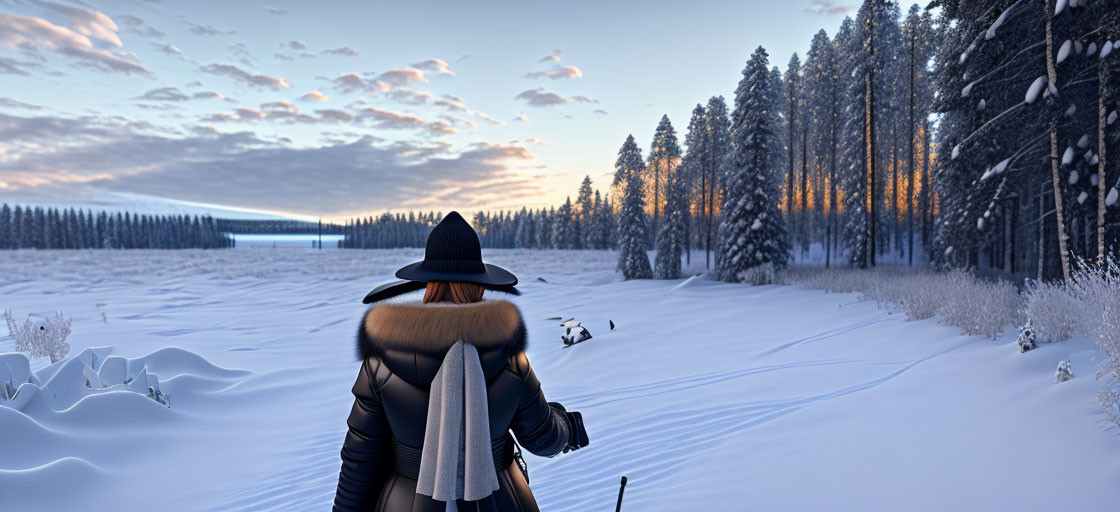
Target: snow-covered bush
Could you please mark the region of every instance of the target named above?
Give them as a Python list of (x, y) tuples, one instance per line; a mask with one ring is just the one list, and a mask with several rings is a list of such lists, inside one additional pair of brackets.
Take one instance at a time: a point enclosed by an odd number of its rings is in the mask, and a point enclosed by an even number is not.
[(779, 272), (775, 268), (773, 264), (768, 262), (761, 265), (748, 268), (741, 272), (738, 280), (743, 283), (754, 286), (758, 286), (772, 284), (780, 284)]
[(1061, 383), (1073, 379), (1074, 377), (1071, 366), (1071, 361), (1069, 359), (1060, 362), (1055, 373), (1055, 383)]
[(1107, 267), (1094, 270), (1082, 270), (1078, 272), (1078, 279), (1087, 297), (1099, 307), (1100, 317), (1093, 334), (1096, 345), (1103, 357), (1098, 367), (1096, 378), (1100, 384), (1097, 400), (1103, 407), (1107, 417), (1120, 427), (1120, 266), (1113, 260)]
[(807, 288), (844, 293), (859, 293), (862, 300), (871, 300), (886, 308), (900, 308), (906, 312), (909, 319), (916, 320), (942, 315), (946, 323), (962, 328), (968, 334), (998, 337), (1009, 323), (1018, 323), (1021, 300), (1014, 286), (1009, 283), (983, 280), (963, 270), (938, 272), (927, 269), (897, 268), (883, 268), (868, 270), (848, 268), (829, 269), (801, 267), (787, 270), (787, 279), (792, 283)]
[(1084, 324), (1082, 317), (1084, 312), (1082, 299), (1070, 287), (1058, 282), (1048, 282), (1032, 281), (1027, 284), (1024, 295), (1024, 315), (1031, 320), (1035, 330), (1035, 334), (1041, 342), (1059, 342), (1086, 332), (1079, 332)]
[(4, 316), (10, 334), (15, 341), (15, 350), (19, 352), (31, 352), (33, 357), (50, 356), (51, 362), (55, 363), (62, 360), (69, 353), (70, 347), (66, 340), (71, 332), (71, 319), (64, 316), (62, 312), (57, 312), (53, 318), (46, 318), (41, 322), (33, 322), (30, 316), (25, 320), (22, 326), (17, 325), (11, 310), (6, 310)]
[(1029, 318), (1028, 318), (1026, 323), (1020, 329), (1016, 342), (1020, 348), (1021, 354), (1037, 348), (1036, 337), (1032, 324)]
[(946, 323), (962, 328), (968, 334), (986, 336), (992, 338), (997, 338), (1008, 324), (1018, 324), (1020, 316), (1021, 299), (1015, 287), (1006, 281), (989, 281), (978, 278), (962, 270), (954, 270), (942, 273), (944, 280), (940, 290), (945, 303), (939, 311), (946, 319)]

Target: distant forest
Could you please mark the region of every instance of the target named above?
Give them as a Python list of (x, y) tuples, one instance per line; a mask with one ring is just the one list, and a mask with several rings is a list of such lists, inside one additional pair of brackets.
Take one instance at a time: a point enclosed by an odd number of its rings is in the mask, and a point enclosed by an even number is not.
[(224, 248), (233, 246), (233, 240), (218, 229), (214, 218), (185, 215), (159, 216), (98, 212), (82, 210), (16, 206), (12, 208), (5, 204), (0, 207), (0, 249), (147, 249)]
[[(248, 234), (318, 234), (320, 229), (320, 223), (292, 220), (256, 220), (224, 219), (220, 218), (216, 220), (218, 230), (225, 233)], [(337, 224), (323, 223), (321, 227), (323, 234), (343, 234), (344, 227)]]

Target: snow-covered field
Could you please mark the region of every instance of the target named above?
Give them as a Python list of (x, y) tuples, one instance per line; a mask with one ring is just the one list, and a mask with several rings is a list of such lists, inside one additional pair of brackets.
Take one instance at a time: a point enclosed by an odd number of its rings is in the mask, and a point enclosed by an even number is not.
[[(488, 251), (485, 256), (519, 274), (523, 296), (516, 298), (529, 326), (531, 359), (549, 397), (584, 413), (592, 444), (583, 450), (548, 460), (529, 456), (532, 488), (545, 511), (610, 510), (622, 475), (630, 477), (623, 510), (1108, 510), (1120, 503), (1120, 441), (1094, 404), (1093, 345), (1084, 339), (1054, 344), (1020, 355), (1010, 333), (997, 340), (963, 336), (935, 319), (913, 322), (850, 296), (774, 286), (748, 287), (704, 280), (618, 282), (611, 252)], [(31, 361), (46, 386), (42, 396), (17, 408), (0, 406), (0, 510), (42, 511), (116, 508), (156, 510), (327, 510), (333, 497), (354, 376), (353, 340), (366, 293), (398, 267), (421, 257), (420, 250), (368, 251), (250, 249), (242, 251), (0, 251), (0, 305), (20, 317), (62, 310), (73, 316), (72, 355), (91, 347), (110, 347), (130, 376), (145, 365), (171, 397), (170, 409), (135, 391), (91, 389), (112, 384), (122, 370), (107, 370), (106, 382), (83, 383), (108, 356), (104, 349), (49, 369), (46, 358)], [(563, 350), (555, 316), (580, 318), (596, 337), (583, 344)], [(1077, 378), (1055, 386), (1054, 368), (1069, 357)], [(11, 339), (1, 338), (0, 353), (11, 349)]]

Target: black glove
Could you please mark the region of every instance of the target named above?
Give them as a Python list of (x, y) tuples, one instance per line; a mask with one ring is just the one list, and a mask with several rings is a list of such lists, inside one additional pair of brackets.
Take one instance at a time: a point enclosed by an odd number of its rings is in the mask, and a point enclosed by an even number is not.
[(549, 405), (555, 410), (563, 414), (567, 421), (569, 428), (569, 438), (567, 444), (563, 450), (564, 454), (589, 445), (589, 439), (583, 421), (582, 415), (579, 411), (571, 412), (566, 411), (563, 405), (555, 402), (550, 402)]

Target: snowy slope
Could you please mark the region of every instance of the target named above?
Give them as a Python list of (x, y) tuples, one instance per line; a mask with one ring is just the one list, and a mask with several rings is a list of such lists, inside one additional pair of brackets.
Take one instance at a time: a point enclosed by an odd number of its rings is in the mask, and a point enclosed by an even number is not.
[[(933, 319), (913, 323), (855, 298), (787, 287), (748, 287), (705, 280), (618, 282), (611, 252), (487, 251), (486, 257), (519, 273), (524, 295), (518, 298), (530, 331), (530, 357), (549, 397), (583, 412), (593, 444), (580, 451), (550, 459), (529, 456), (532, 486), (544, 511), (610, 510), (621, 474), (629, 476), (624, 510), (787, 510), (1108, 509), (1120, 499), (1115, 483), (1120, 475), (1119, 442), (1093, 403), (1092, 345), (1084, 340), (1048, 345), (1020, 355), (1010, 335), (995, 341), (965, 336)], [(124, 418), (37, 431), (28, 416), (0, 416), (0, 510), (70, 510), (92, 503), (159, 510), (325, 510), (332, 498), (356, 365), (352, 339), (364, 307), (359, 298), (396, 268), (417, 258), (420, 251), (253, 251), (150, 251), (0, 253), (0, 295), (0, 305), (21, 315), (62, 309), (73, 316), (72, 353), (91, 346), (114, 346), (114, 354), (135, 358), (172, 345), (197, 354), (217, 367), (250, 372), (178, 393), (169, 410), (155, 403)], [(580, 319), (595, 338), (563, 350), (556, 316)], [(1076, 379), (1053, 385), (1054, 367), (1071, 358)]]

